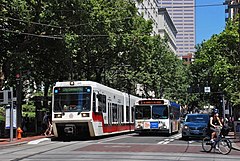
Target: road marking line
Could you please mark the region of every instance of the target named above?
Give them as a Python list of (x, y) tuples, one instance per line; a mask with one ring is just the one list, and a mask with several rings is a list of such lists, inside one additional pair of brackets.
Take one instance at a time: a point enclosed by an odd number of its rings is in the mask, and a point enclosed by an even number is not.
[(167, 144), (171, 141), (167, 141), (162, 144)]
[(181, 134), (178, 134), (174, 136), (171, 138), (177, 139), (181, 138)]
[(165, 141), (161, 141), (156, 144), (163, 144), (164, 142)]
[(191, 144), (195, 142), (196, 141), (189, 141), (189, 144)]
[(41, 139), (30, 141), (26, 144), (39, 144), (41, 142), (51, 140), (50, 138), (43, 138)]
[(116, 140), (126, 138), (131, 136), (123, 135), (125, 136), (121, 136), (112, 138), (107, 138), (96, 143), (102, 143)]

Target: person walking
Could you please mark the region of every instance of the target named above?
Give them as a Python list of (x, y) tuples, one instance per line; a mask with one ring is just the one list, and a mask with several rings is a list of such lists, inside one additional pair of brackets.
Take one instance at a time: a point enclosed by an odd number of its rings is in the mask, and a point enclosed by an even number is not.
[(45, 130), (43, 134), (45, 135), (45, 136), (53, 134), (52, 133), (52, 126), (49, 114), (46, 112), (45, 113), (45, 114), (43, 118), (43, 122), (44, 128)]

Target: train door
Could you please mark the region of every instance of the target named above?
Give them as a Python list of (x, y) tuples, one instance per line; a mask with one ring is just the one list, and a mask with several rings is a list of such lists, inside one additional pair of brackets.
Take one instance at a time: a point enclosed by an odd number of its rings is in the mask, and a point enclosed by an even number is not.
[(110, 125), (112, 125), (112, 119), (113, 121), (112, 116), (112, 103), (110, 102), (108, 102), (108, 125), (112, 126)]

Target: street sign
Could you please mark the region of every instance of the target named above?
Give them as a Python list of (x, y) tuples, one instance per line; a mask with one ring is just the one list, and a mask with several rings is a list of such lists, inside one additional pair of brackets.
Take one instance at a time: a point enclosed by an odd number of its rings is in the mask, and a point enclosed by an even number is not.
[[(6, 116), (5, 125), (5, 129), (10, 129), (11, 125), (11, 106), (6, 106)], [(13, 124), (13, 128), (17, 129), (16, 128), (16, 107), (13, 108), (13, 112), (12, 116), (13, 118), (12, 117)]]
[(204, 87), (204, 92), (206, 93), (210, 93), (210, 87)]
[(6, 90), (0, 91), (0, 104), (9, 105), (10, 105), (8, 109), (6, 107), (6, 125), (5, 127), (10, 129), (10, 142), (13, 141), (13, 130), (14, 126), (16, 129), (16, 107), (14, 111), (13, 107), (14, 105), (13, 89), (14, 88), (10, 87), (10, 90)]
[(2, 90), (4, 91), (0, 91), (0, 104), (8, 104), (9, 102), (10, 97), (11, 99), (11, 91), (9, 90)]

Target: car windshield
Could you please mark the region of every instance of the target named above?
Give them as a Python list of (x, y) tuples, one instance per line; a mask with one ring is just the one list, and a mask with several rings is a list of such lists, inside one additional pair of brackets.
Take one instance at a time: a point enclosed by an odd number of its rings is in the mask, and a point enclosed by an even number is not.
[(208, 123), (209, 118), (208, 115), (187, 115), (185, 121), (186, 122), (195, 122), (204, 123)]

